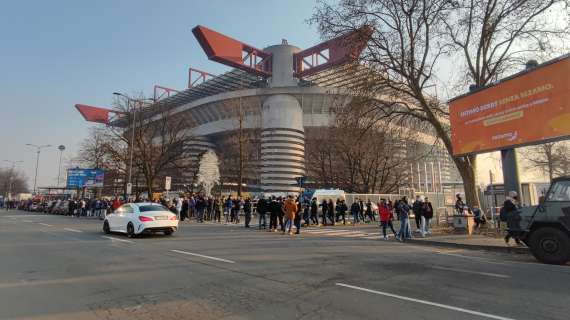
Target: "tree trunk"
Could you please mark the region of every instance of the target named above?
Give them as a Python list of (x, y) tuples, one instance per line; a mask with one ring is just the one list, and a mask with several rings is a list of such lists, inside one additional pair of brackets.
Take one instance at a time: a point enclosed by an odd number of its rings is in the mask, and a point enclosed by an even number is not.
[(476, 155), (467, 155), (469, 156), (457, 157), (453, 158), (457, 168), (462, 178), (465, 191), (465, 199), (466, 203), (469, 207), (480, 206), (479, 197), (477, 190), (476, 183)]

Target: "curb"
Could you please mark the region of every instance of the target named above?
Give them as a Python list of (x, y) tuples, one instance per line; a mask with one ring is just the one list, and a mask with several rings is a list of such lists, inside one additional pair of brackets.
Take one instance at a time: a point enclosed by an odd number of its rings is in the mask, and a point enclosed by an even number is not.
[(445, 242), (436, 241), (432, 240), (421, 240), (407, 239), (406, 243), (434, 246), (440, 247), (455, 248), (465, 249), (472, 250), (482, 250), (487, 251), (507, 253), (530, 254), (529, 247), (518, 247), (498, 246), (478, 245), (464, 244)]

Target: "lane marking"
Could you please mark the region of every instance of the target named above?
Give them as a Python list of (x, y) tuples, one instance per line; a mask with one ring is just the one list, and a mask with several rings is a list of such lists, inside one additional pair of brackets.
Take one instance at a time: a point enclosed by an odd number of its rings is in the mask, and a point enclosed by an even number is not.
[(28, 220), (21, 220), (24, 222), (28, 223), (32, 223), (34, 221)]
[(54, 226), (46, 223), (40, 223), (42, 222), (38, 223), (38, 224), (48, 227), (52, 227)]
[(83, 231), (75, 229), (69, 228), (64, 228), (64, 230), (72, 232), (80, 233), (84, 232)]
[(229, 263), (235, 263), (235, 261), (219, 258), (214, 257), (190, 252), (178, 250), (169, 250), (172, 252), (188, 255), (200, 257), (213, 260)]
[(128, 243), (135, 243), (134, 241), (122, 239), (117, 238), (108, 236), (102, 236), (102, 238), (108, 239), (114, 241), (118, 241)]
[(466, 270), (453, 268), (438, 266), (433, 266), (430, 268), (434, 269), (448, 271), (452, 271), (462, 273), (474, 274), (492, 277), (501, 278), (511, 278), (510, 276), (502, 274), (491, 273), (476, 271)]
[(480, 262), (485, 263), (500, 265), (507, 265), (507, 263), (506, 263), (491, 261), (488, 259), (479, 257), (471, 256), (467, 256), (459, 254), (449, 253), (441, 252), (437, 252), (437, 254), (454, 257), (456, 257), (473, 260)]
[(336, 283), (337, 286), (339, 286), (361, 291), (385, 296), (397, 299), (414, 302), (418, 303), (437, 307), (460, 312), (474, 315), (492, 319), (503, 320), (515, 320), (512, 318), (504, 317), (463, 308), (437, 303), (419, 299), (412, 298), (394, 294), (369, 289), (342, 283)]

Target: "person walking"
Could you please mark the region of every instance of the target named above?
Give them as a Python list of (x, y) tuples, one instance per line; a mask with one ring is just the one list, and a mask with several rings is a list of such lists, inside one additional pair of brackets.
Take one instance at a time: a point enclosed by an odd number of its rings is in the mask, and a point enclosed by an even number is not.
[(301, 220), (302, 216), (301, 214), (303, 211), (303, 206), (299, 198), (297, 198), (296, 204), (297, 208), (296, 209), (296, 213), (294, 219), (294, 224), (296, 228), (296, 230), (295, 234), (300, 234), (301, 226)]
[(291, 195), (284, 201), (283, 206), (283, 210), (282, 210), (284, 214), (285, 222), (283, 230), (284, 235), (287, 231), (291, 236), (292, 234), (292, 230), (293, 221), (295, 217), (297, 209), (297, 206), (294, 201)]
[(359, 199), (355, 199), (355, 200), (352, 204), (350, 210), (353, 217), (353, 223), (355, 226), (358, 222), (359, 224), (359, 215), (360, 207), (358, 202), (357, 200)]
[(181, 202), (183, 202), (181, 198), (176, 198), (175, 201), (176, 210), (176, 214), (178, 219), (181, 220), (181, 218), (183, 203)]
[(317, 217), (318, 211), (318, 207), (317, 198), (313, 198), (310, 205), (310, 222), (314, 224), (314, 225), (318, 225), (318, 215)]
[(368, 199), (367, 198), (366, 207), (366, 218), (367, 216), (369, 220), (367, 223), (375, 222), (376, 221), (372, 210), (372, 204), (370, 200)]
[(326, 199), (323, 199), (323, 200), (320, 206), (321, 206), (322, 220), (322, 225), (325, 226), (326, 226), (327, 222), (328, 209), (329, 207), (327, 202)]
[(431, 203), (428, 198), (429, 197), (425, 197), (425, 198), (422, 205), (421, 216), (421, 232), (422, 236), (424, 236), (431, 233), (430, 228), (430, 221), (433, 217), (433, 207)]
[(270, 218), (269, 231), (277, 232), (277, 224), (278, 216), (282, 209), (275, 196), (272, 196), (272, 197), (269, 210), (270, 210)]
[(328, 204), (328, 215), (331, 222), (334, 227), (335, 224), (335, 206), (332, 200), (333, 199), (329, 199)]
[(281, 231), (283, 231), (285, 230), (284, 219), (284, 215), (285, 213), (283, 209), (284, 201), (284, 199), (280, 197), (279, 197), (277, 202), (278, 202), (280, 209), (278, 212), (278, 220)]
[(266, 216), (268, 209), (268, 204), (266, 199), (262, 196), (260, 200), (257, 203), (256, 210), (258, 214), (258, 227), (260, 231), (262, 227), (263, 225), (263, 229), (266, 229), (267, 225)]
[(344, 200), (340, 199), (337, 200), (336, 211), (337, 212), (336, 219), (338, 221), (340, 221), (340, 217), (342, 217), (343, 226), (344, 225), (346, 225), (346, 213), (348, 209), (346, 204)]
[(518, 231), (520, 231), (520, 224), (521, 218), (519, 212), (520, 206), (518, 198), (518, 195), (516, 191), (510, 191), (501, 209), (501, 217), (506, 217), (507, 226), (508, 230), (507, 234), (504, 239), (505, 242), (508, 246), (510, 243), (510, 239), (513, 238), (518, 246), (522, 245), (522, 244), (518, 236)]
[(409, 216), (410, 208), (406, 197), (403, 197), (399, 203), (400, 207), (400, 229), (396, 237), (396, 239), (400, 241), (405, 242), (405, 239), (410, 238), (411, 238), (411, 233), (409, 221)]
[(252, 217), (252, 204), (250, 198), (246, 198), (243, 207), (245, 218), (245, 228), (250, 228), (250, 224)]
[(231, 216), (231, 212), (233, 205), (232, 199), (229, 195), (225, 202), (225, 208), (224, 212), (225, 216), (225, 223), (227, 224), (233, 221), (233, 219)]
[(420, 195), (417, 195), (415, 200), (412, 206), (412, 211), (413, 211), (417, 229), (416, 230), (420, 231), (421, 227), (420, 220), (421, 222), (421, 212), (423, 203), (422, 199)]
[(359, 199), (358, 203), (359, 205), (359, 220), (363, 222), (365, 222), (365, 218), (364, 214), (366, 207), (365, 209), (365, 205), (362, 199)]
[(386, 230), (389, 226), (391, 230), (395, 237), (396, 237), (396, 233), (394, 229), (392, 221), (393, 219), (393, 214), (389, 204), (385, 199), (381, 199), (381, 202), (379, 208), (379, 212), (381, 227), (382, 227), (383, 237), (384, 240), (388, 240)]

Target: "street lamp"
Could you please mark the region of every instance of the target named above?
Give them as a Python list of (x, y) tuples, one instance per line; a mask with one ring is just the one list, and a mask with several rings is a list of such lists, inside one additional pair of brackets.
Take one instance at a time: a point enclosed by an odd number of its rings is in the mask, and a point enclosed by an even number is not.
[(11, 167), (8, 180), (8, 191), (6, 196), (8, 200), (11, 200), (12, 186), (12, 182), (14, 171), (16, 164), (21, 163), (23, 163), (23, 161), (19, 160), (18, 161), (8, 160), (4, 160), (2, 161), (7, 162), (11, 164)]
[(58, 168), (58, 172), (57, 187), (61, 186), (60, 185), (60, 183), (61, 167), (62, 157), (63, 151), (67, 148), (63, 145), (59, 145), (58, 148), (58, 149), (60, 152), (59, 163)]
[[(113, 92), (113, 95), (120, 96), (127, 100), (127, 112), (132, 112), (132, 119), (133, 119), (131, 127), (131, 138), (129, 142), (129, 156), (128, 177), (127, 186), (131, 185), (132, 177), (132, 166), (133, 158), (134, 144), (134, 140), (136, 120), (136, 114), (134, 106), (131, 109), (132, 101), (142, 102), (140, 101), (146, 100), (155, 101), (151, 99), (134, 99), (122, 93), (118, 92)], [(128, 187), (125, 189), (130, 190)], [(129, 196), (131, 192), (128, 192)], [(124, 194), (127, 195), (127, 192)]]
[(39, 160), (41, 149), (53, 146), (51, 145), (39, 145), (31, 144), (27, 144), (25, 145), (30, 146), (36, 148), (36, 154), (37, 152), (36, 161), (35, 174), (33, 191), (34, 191), (35, 194), (37, 192), (36, 188), (37, 184), (37, 178), (38, 174)]

